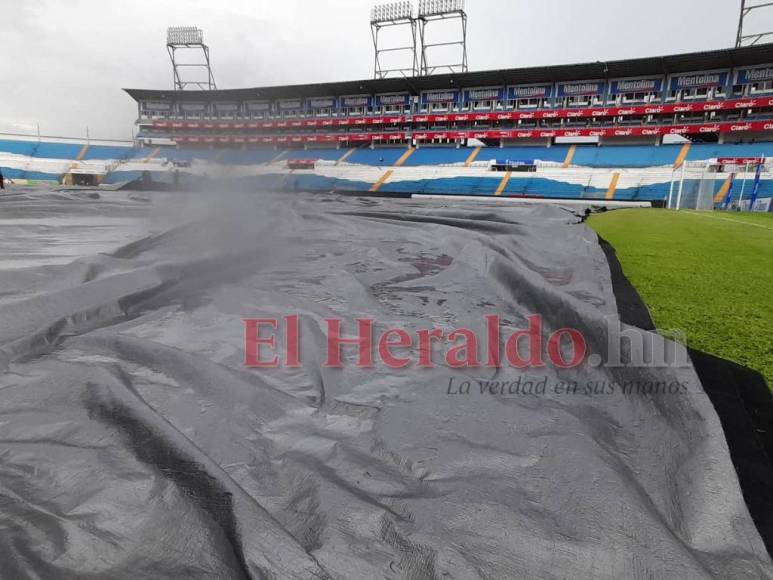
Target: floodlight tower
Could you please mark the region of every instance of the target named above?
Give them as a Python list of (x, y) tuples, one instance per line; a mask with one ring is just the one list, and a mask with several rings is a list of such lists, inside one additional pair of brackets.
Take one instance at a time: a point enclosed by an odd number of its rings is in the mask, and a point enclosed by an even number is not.
[[(190, 86), (203, 90), (212, 90), (217, 89), (210, 62), (209, 47), (203, 42), (203, 31), (193, 26), (175, 26), (167, 29), (167, 48), (173, 67), (174, 90), (184, 90)], [(178, 50), (185, 50), (189, 53), (194, 52), (200, 57), (198, 61), (181, 63), (176, 59)], [(183, 78), (182, 71), (189, 68), (206, 69), (206, 80), (202, 80), (203, 75), (196, 75), (197, 78)]]
[(767, 8), (769, 13), (773, 7), (773, 2), (757, 2), (753, 4), (745, 0), (741, 0), (741, 5), (739, 23), (736, 41), (736, 47), (751, 46), (756, 44), (763, 39), (773, 36), (773, 32), (761, 32), (744, 34), (744, 29), (747, 17), (753, 12), (758, 15), (760, 10)]
[[(421, 75), (430, 75), (439, 69), (446, 69), (452, 73), (468, 71), (467, 52), (467, 14), (465, 10), (464, 0), (419, 0), (418, 21), (421, 48), (420, 71)], [(458, 20), (461, 27), (459, 34), (454, 40), (448, 42), (428, 43), (426, 34), (427, 28), (431, 23), (450, 20)], [(435, 63), (429, 62), (428, 49), (444, 46), (458, 46), (461, 52), (458, 62), (444, 63)]]
[[(417, 25), (416, 20), (413, 16), (413, 7), (410, 2), (404, 0), (375, 6), (371, 12), (371, 29), (375, 52), (374, 63), (374, 78), (379, 79), (386, 78), (391, 75), (414, 76), (419, 76), (419, 64), (417, 46)], [(400, 46), (394, 46), (390, 43), (385, 49), (379, 35), (383, 28), (397, 29), (410, 34), (410, 45)], [(405, 62), (405, 66), (393, 68), (384, 68), (380, 56), (385, 53), (403, 53)], [(409, 66), (407, 61), (410, 55), (411, 61)]]

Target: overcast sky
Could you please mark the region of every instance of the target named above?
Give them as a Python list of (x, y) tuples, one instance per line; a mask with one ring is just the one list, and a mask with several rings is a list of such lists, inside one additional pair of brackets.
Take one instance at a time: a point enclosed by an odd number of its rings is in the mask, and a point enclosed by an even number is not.
[[(370, 78), (373, 73), (373, 49), (368, 25), (371, 0), (0, 0), (0, 132), (35, 133), (38, 122), (43, 135), (84, 136), (88, 125), (92, 137), (129, 139), (137, 108), (121, 88), (172, 88), (171, 66), (165, 48), (165, 27), (191, 24), (203, 28), (212, 53), (213, 68), (219, 88), (330, 81)], [(608, 60), (730, 47), (734, 44), (740, 0), (466, 0), (469, 17), (468, 45), (470, 70)], [(760, 25), (773, 24), (773, 10), (760, 12)]]

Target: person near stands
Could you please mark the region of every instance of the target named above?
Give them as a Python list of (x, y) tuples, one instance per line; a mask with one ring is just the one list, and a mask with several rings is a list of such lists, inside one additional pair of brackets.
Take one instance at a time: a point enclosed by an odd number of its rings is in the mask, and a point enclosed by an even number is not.
[(4, 190), (5, 188), (5, 180), (1, 167), (0, 169), (0, 190)]

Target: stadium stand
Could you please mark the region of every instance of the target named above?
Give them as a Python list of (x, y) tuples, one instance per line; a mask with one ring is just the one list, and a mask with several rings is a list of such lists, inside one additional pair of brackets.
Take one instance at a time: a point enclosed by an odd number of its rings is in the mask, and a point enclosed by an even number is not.
[(36, 141), (1, 140), (0, 141), (0, 153), (9, 153), (15, 155), (33, 156), (37, 143)]
[[(665, 199), (674, 188), (676, 169), (690, 164), (681, 190), (685, 200), (701, 187), (721, 197), (739, 168), (718, 167), (717, 158), (773, 158), (773, 43), (749, 47), (660, 57), (569, 65), (319, 84), (208, 91), (202, 94), (130, 89), (126, 91), (138, 104), (136, 147), (128, 148), (107, 143), (53, 142), (16, 139), (0, 140), (0, 165), (10, 177), (58, 179), (77, 168), (104, 174), (106, 184), (149, 176), (160, 182), (193, 180), (209, 174), (228, 179), (229, 171), (212, 171), (210, 165), (232, 166), (234, 179), (249, 184), (286, 189), (377, 191), (387, 193), (461, 193), (486, 195), (572, 197), (587, 199)], [(757, 187), (759, 197), (770, 196), (773, 168), (768, 163)], [(312, 166), (287, 166), (298, 159), (320, 161)]]
[(573, 157), (572, 165), (587, 167), (600, 167), (638, 168), (674, 165), (682, 147), (681, 145), (641, 146), (621, 146), (604, 147), (590, 146), (578, 146)]
[[(286, 190), (341, 191), (378, 191), (382, 193), (454, 194), (625, 200), (664, 200), (677, 189), (670, 184), (680, 176), (674, 171), (680, 158), (694, 165), (683, 183), (683, 202), (689, 204), (696, 200), (700, 186), (708, 189), (715, 198), (730, 174), (717, 172), (716, 158), (754, 158), (773, 156), (773, 142), (731, 144), (701, 143), (661, 145), (585, 145), (457, 147), (425, 146), (414, 149), (404, 147), (352, 148), (276, 149), (271, 147), (238, 149), (158, 147), (128, 147), (14, 140), (0, 140), (0, 165), (9, 179), (61, 181), (67, 171), (80, 166), (105, 175), (101, 183), (112, 184), (141, 179), (145, 173), (156, 183), (194, 183), (210, 170), (202, 163), (241, 167), (240, 172), (256, 173), (253, 177), (239, 177), (238, 181), (262, 188), (273, 186)], [(529, 174), (490, 171), (489, 163), (532, 163)], [(291, 172), (284, 162), (305, 159), (323, 160), (328, 163)], [(765, 171), (756, 192), (759, 199), (773, 196), (773, 181)], [(753, 165), (746, 176), (746, 192), (751, 191), (754, 169)], [(741, 187), (736, 185), (736, 198)]]
[(419, 147), (411, 156), (407, 158), (404, 164), (406, 166), (438, 165), (453, 164), (464, 164), (474, 149), (468, 148), (428, 147)]
[(347, 163), (352, 164), (357, 164), (373, 166), (392, 166), (407, 152), (405, 147), (397, 148), (374, 148), (376, 149), (362, 148), (358, 149), (348, 158)]
[[(482, 142), (489, 146), (553, 145), (555, 149), (544, 154), (542, 160), (565, 163), (559, 156), (568, 152), (566, 140), (578, 139), (575, 144), (594, 142), (604, 145), (661, 145), (665, 137), (679, 134), (696, 143), (773, 141), (773, 44), (733, 49), (652, 58), (527, 69), (513, 69), (421, 77), (229, 90), (216, 90), (183, 99), (165, 91), (127, 89), (127, 93), (139, 103), (138, 141), (149, 146), (172, 141), (184, 147), (221, 148), (328, 144), (345, 149), (370, 145), (411, 146), (421, 145), (462, 147)], [(621, 167), (644, 167), (653, 164), (667, 164), (668, 149), (656, 151), (618, 150), (614, 154), (583, 145), (577, 147), (580, 164), (599, 167), (619, 163)], [(442, 154), (425, 151), (404, 160), (407, 166), (445, 164)], [(354, 158), (367, 165), (385, 164), (380, 155), (357, 152)], [(356, 110), (347, 107), (354, 91), (358, 91)], [(484, 159), (496, 159), (491, 152), (484, 152)], [(259, 93), (264, 100), (254, 100)]]
[(66, 143), (41, 142), (36, 145), (32, 157), (53, 159), (76, 160), (83, 149), (85, 145)]
[(754, 142), (756, 143), (732, 144), (704, 144), (698, 143), (692, 144), (686, 158), (689, 161), (699, 161), (727, 157), (749, 158), (756, 157), (773, 157), (773, 142)]
[(133, 147), (126, 147), (94, 145), (90, 145), (84, 155), (82, 160), (125, 160), (130, 158), (135, 151)]

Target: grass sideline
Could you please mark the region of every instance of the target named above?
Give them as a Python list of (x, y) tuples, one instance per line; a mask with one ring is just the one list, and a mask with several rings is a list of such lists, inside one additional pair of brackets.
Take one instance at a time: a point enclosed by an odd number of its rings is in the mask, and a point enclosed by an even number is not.
[(773, 214), (756, 214), (721, 212), (674, 211), (657, 209), (624, 209), (591, 216), (588, 223), (602, 237), (612, 244), (626, 274), (646, 303), (658, 328), (667, 329), (679, 328), (685, 332), (690, 346), (739, 363), (761, 372), (773, 390), (773, 231)]

